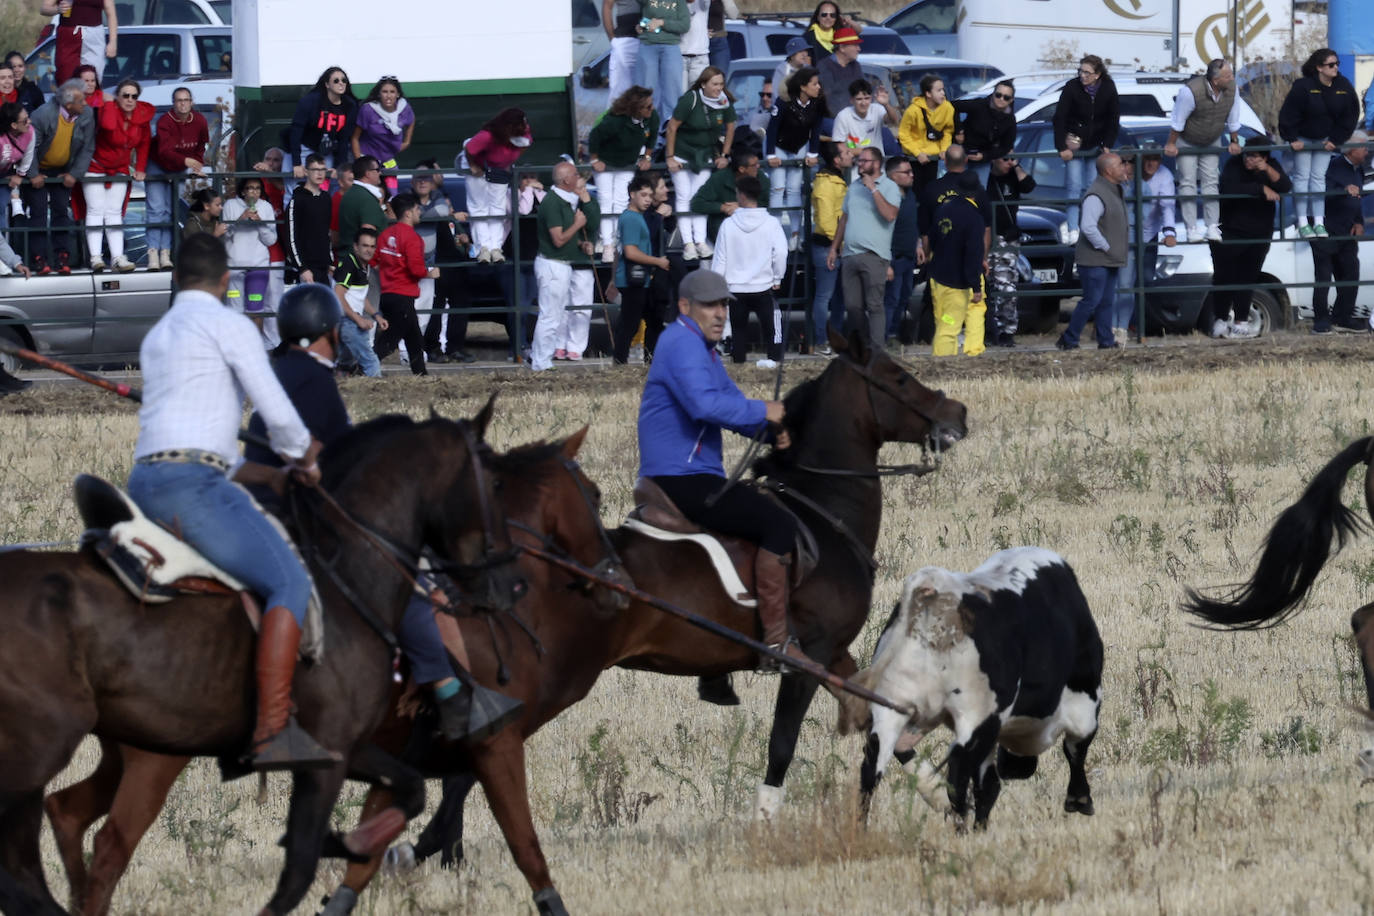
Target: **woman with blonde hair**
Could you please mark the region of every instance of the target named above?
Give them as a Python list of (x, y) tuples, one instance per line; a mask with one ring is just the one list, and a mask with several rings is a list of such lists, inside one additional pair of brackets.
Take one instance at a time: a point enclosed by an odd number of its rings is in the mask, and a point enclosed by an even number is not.
[(683, 244), (683, 260), (711, 257), (713, 251), (707, 239), (707, 216), (690, 213), (691, 198), (710, 177), (712, 169), (727, 168), (734, 137), (736, 116), (733, 97), (725, 87), (725, 76), (718, 68), (708, 66), (677, 103), (667, 127), (665, 149), (665, 157), (672, 179)]
[(603, 263), (611, 263), (614, 259), (618, 220), (607, 218), (624, 212), (628, 202), (628, 186), (636, 171), (644, 171), (650, 168), (660, 124), (655, 108), (652, 90), (641, 86), (633, 86), (615, 100), (610, 109), (592, 129), (587, 143), (601, 211), (600, 238)]

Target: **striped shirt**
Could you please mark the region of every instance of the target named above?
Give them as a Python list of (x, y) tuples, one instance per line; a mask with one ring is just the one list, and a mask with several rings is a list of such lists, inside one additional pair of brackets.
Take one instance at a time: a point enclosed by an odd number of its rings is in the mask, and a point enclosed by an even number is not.
[(166, 450), (199, 449), (217, 454), (235, 468), (241, 461), (237, 440), (246, 395), (266, 422), (269, 439), (275, 451), (290, 458), (303, 457), (311, 442), (310, 434), (272, 370), (254, 322), (202, 290), (179, 291), (169, 312), (154, 325), (143, 341), (140, 352), (144, 388), (135, 458)]

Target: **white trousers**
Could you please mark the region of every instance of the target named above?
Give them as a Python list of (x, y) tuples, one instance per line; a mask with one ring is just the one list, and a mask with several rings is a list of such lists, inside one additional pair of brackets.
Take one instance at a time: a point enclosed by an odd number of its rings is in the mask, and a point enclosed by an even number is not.
[(683, 76), (682, 87), (690, 87), (709, 64), (709, 54), (703, 53), (698, 55), (682, 55), (683, 69)]
[(530, 361), (531, 370), (540, 371), (551, 369), (555, 350), (583, 353), (587, 346), (591, 318), (589, 310), (568, 311), (568, 306), (593, 304), (594, 270), (575, 270), (569, 263), (538, 256), (533, 264), (538, 291), (539, 312), (533, 337)]
[(104, 25), (80, 27), (82, 47), (80, 57), (81, 65), (89, 65), (95, 68), (97, 86), (103, 79), (103, 73), (108, 59), (105, 54), (107, 43), (107, 31)]
[(628, 186), (635, 171), (612, 171), (609, 169), (595, 174), (595, 182), (601, 214), (600, 229), (600, 238), (603, 246), (611, 246), (615, 244), (618, 227), (618, 219), (612, 218), (625, 211), (628, 203)]
[(618, 37), (611, 40), (609, 62), (609, 98), (612, 102), (634, 84), (634, 76), (640, 43), (638, 37)]
[(82, 186), (87, 208), (85, 219), (88, 249), (91, 258), (99, 257), (102, 250), (102, 237), (108, 241), (111, 259), (116, 259), (124, 255), (123, 206), (129, 186), (126, 182), (112, 182), (107, 185), (99, 176), (90, 176), (96, 180), (85, 180)]
[(1181, 153), (1176, 160), (1178, 182), (1177, 186), (1179, 215), (1183, 225), (1191, 232), (1198, 221), (1198, 211), (1197, 196), (1199, 188), (1205, 197), (1202, 208), (1205, 225), (1209, 228), (1217, 228), (1220, 222), (1220, 202), (1215, 196), (1219, 191), (1219, 154), (1189, 155), (1186, 151), (1215, 150), (1215, 144), (1206, 146), (1193, 146), (1181, 141), (1179, 145)]
[(510, 185), (489, 183), (483, 178), (470, 175), (466, 175), (466, 190), (468, 210), (474, 243), (480, 247), (499, 251), (504, 245), (510, 231)]
[(693, 172), (685, 166), (672, 174), (672, 178), (676, 201), (675, 205), (678, 215), (678, 225), (681, 231), (682, 242), (694, 244), (707, 241), (707, 216), (689, 213), (692, 196), (707, 182), (713, 172), (709, 169)]

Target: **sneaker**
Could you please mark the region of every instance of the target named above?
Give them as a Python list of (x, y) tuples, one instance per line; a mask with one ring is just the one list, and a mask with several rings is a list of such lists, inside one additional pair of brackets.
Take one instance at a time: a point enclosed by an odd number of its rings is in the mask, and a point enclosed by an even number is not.
[(1327, 325), (1316, 325), (1315, 323), (1310, 332), (1312, 335), (1330, 335), (1332, 331), (1331, 327)]
[(156, 271), (160, 270), (161, 266), (159, 258), (158, 250), (154, 249), (149, 249), (147, 253), (146, 264), (147, 271)]
[(130, 272), (135, 269), (135, 265), (124, 256), (114, 258), (112, 266), (117, 272), (124, 273)]
[(1004, 348), (1013, 348), (1016, 346), (1013, 334), (1005, 333), (1000, 333), (996, 340), (996, 346)]
[(712, 246), (707, 242), (704, 241), (696, 243), (696, 249), (697, 253), (700, 258), (711, 258), (714, 252)]
[(601, 252), (601, 262), (604, 264), (610, 264), (614, 263), (615, 257), (615, 249), (612, 247), (604, 247)]
[(628, 364), (644, 364), (644, 347), (635, 345), (629, 348), (628, 359)]
[(767, 358), (756, 361), (756, 367), (761, 369), (768, 370), (776, 369), (778, 365), (777, 361)]
[(52, 273), (52, 269), (47, 263), (45, 258), (41, 255), (34, 255), (33, 260), (32, 273), (36, 276), (45, 276)]
[(480, 263), (490, 263), (492, 260), (492, 250), (486, 247), (481, 247), (475, 260)]
[(698, 259), (698, 252), (697, 247), (694, 243), (688, 242), (684, 242), (682, 249), (682, 259), (685, 261), (694, 261)]
[(1309, 240), (1317, 236), (1316, 235), (1314, 227), (1305, 223), (1304, 225), (1300, 226), (1298, 232), (1300, 238)]
[(1323, 224), (1317, 224), (1311, 228), (1315, 236), (1321, 238), (1325, 238), (1329, 237), (1329, 233)]
[(570, 361), (578, 361), (582, 360), (583, 356), (582, 352), (568, 350), (570, 351), (566, 351), (566, 359)]
[(1211, 337), (1217, 339), (1227, 339), (1230, 335), (1229, 330), (1230, 326), (1228, 322), (1222, 319), (1215, 319), (1210, 334)]
[(828, 343), (824, 343), (815, 351), (820, 355), (826, 357), (831, 357), (834, 355), (833, 348)]
[(1368, 329), (1364, 323), (1356, 319), (1352, 319), (1347, 321), (1335, 322), (1333, 324), (1334, 329), (1340, 333), (1363, 333)]
[(795, 251), (799, 248), (800, 241), (798, 233), (790, 233), (788, 241), (788, 247), (789, 251)]
[(450, 362), (449, 357), (438, 351), (433, 351), (426, 354), (426, 362), (432, 364), (444, 364)]
[(1283, 230), (1282, 237), (1286, 240), (1294, 240), (1300, 238), (1300, 228), (1296, 225), (1289, 225)]
[(1055, 344), (1056, 348), (1063, 351), (1080, 349), (1078, 343), (1071, 343), (1062, 335), (1056, 340)]
[(491, 263), (497, 263), (506, 261), (503, 251), (500, 249), (491, 249), (489, 259)]
[(1222, 235), (1218, 226), (1208, 226), (1206, 229), (1205, 236), (1208, 241), (1222, 241)]
[(99, 256), (91, 257), (90, 264), (91, 271), (96, 273), (104, 271), (106, 269), (106, 265), (103, 259)]
[(172, 259), (171, 253), (169, 249), (160, 249), (159, 254), (159, 258), (162, 270), (167, 271), (172, 270), (174, 266)]
[(554, 351), (553, 358), (555, 360), (564, 360), (568, 359), (568, 354), (566, 350), (561, 348)]
[(57, 257), (57, 273), (60, 275), (70, 275), (71, 271), (70, 260), (70, 254), (66, 251), (59, 251)]

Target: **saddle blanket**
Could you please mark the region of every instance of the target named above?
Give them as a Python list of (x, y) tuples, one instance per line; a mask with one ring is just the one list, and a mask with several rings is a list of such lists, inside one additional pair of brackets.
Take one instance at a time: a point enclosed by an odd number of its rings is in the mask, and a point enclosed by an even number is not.
[(741, 579), (727, 551), (715, 537), (701, 533), (690, 534), (673, 532), (652, 526), (631, 516), (623, 521), (623, 526), (651, 538), (663, 541), (688, 541), (698, 544), (707, 554), (726, 593), (735, 603), (748, 608), (756, 608), (757, 602)]

